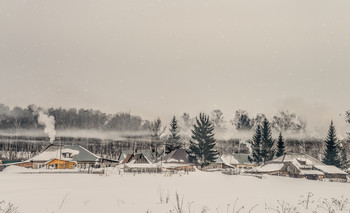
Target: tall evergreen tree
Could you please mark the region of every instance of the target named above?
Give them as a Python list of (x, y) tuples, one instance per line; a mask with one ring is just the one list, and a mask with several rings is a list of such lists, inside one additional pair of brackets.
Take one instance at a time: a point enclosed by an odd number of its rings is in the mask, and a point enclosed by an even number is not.
[(217, 150), (214, 150), (216, 143), (213, 132), (214, 128), (212, 123), (210, 122), (209, 117), (202, 113), (201, 113), (198, 120), (196, 116), (196, 123), (193, 130), (191, 130), (192, 134), (190, 142), (189, 150), (187, 151), (190, 161), (198, 165), (202, 168), (208, 165), (216, 160), (218, 156)]
[(284, 141), (281, 131), (278, 138), (277, 149), (276, 157), (279, 157), (285, 154), (285, 150)]
[(251, 142), (252, 152), (252, 157), (248, 157), (249, 161), (252, 162), (253, 162), (259, 165), (262, 161), (261, 152), (261, 137), (262, 139), (261, 131), (261, 127), (259, 124), (256, 129), (256, 131), (253, 137), (253, 141)]
[(339, 168), (341, 167), (340, 154), (340, 148), (338, 140), (336, 134), (336, 130), (332, 120), (328, 131), (328, 135), (325, 142), (326, 144), (326, 149), (324, 154), (323, 163), (328, 164), (326, 165), (331, 165), (335, 166)]
[(273, 159), (275, 155), (274, 140), (272, 139), (271, 126), (268, 120), (265, 118), (262, 124), (262, 128), (261, 131), (262, 137), (261, 141), (262, 145), (261, 153), (262, 159), (264, 163)]
[(177, 121), (175, 116), (174, 115), (170, 125), (170, 129), (169, 130), (171, 134), (170, 135), (167, 140), (165, 144), (165, 149), (166, 155), (174, 150), (178, 149), (182, 147), (181, 138), (178, 133), (179, 133), (179, 131)]

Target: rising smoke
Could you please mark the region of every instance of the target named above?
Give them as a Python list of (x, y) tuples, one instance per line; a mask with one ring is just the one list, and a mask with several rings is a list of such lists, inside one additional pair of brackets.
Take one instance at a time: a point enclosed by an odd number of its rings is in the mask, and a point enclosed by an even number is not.
[(46, 114), (42, 112), (39, 112), (38, 115), (38, 123), (44, 126), (45, 127), (44, 132), (48, 134), (50, 139), (50, 141), (52, 144), (55, 139), (56, 134), (55, 127), (55, 120), (53, 116), (49, 116)]

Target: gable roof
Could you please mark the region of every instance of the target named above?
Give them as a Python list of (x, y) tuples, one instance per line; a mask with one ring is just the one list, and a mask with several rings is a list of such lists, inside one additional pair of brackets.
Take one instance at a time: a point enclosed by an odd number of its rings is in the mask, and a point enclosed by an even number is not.
[[(58, 145), (50, 144), (50, 145), (37, 155), (26, 161), (34, 161), (45, 162), (49, 160), (54, 158), (71, 161), (84, 162), (93, 162), (98, 161), (101, 157), (98, 156), (89, 151), (83, 147), (78, 145)], [(62, 153), (71, 153), (70, 157), (68, 158), (62, 156)]]
[(223, 161), (223, 159), (222, 161), (220, 154), (219, 156), (218, 154), (217, 159), (215, 159), (214, 163), (221, 164), (225, 163)]
[(281, 170), (284, 166), (286, 164), (282, 163), (273, 163), (269, 164), (266, 164), (258, 168), (257, 169), (258, 172), (273, 172)]
[(238, 153), (234, 153), (233, 155), (232, 153), (233, 159), (232, 158), (233, 164), (237, 164), (246, 165), (252, 164), (249, 160), (248, 156), (249, 157), (253, 157), (252, 156), (251, 154), (244, 154)]
[(130, 160), (133, 156), (133, 154), (127, 154), (127, 155), (123, 160), (121, 163), (122, 164), (124, 164), (130, 161)]
[(326, 165), (315, 165), (315, 168), (321, 171), (326, 174), (341, 174), (346, 175), (347, 173), (338, 168), (334, 166)]
[(191, 163), (188, 157), (186, 150), (181, 148), (182, 149), (178, 149), (171, 152), (162, 158), (161, 161), (165, 163), (182, 163), (186, 164)]
[[(152, 154), (151, 150), (136, 150), (136, 153), (135, 154), (142, 153), (149, 161), (153, 162), (154, 160), (154, 158)], [(118, 160), (119, 162), (123, 162), (126, 157), (130, 154), (134, 154), (134, 152), (133, 150), (123, 150), (119, 156)]]
[(142, 153), (138, 153), (136, 154), (128, 154), (126, 158), (123, 160), (121, 164), (139, 164), (141, 163), (137, 161), (141, 160), (142, 161), (143, 159), (147, 161), (142, 163), (143, 164), (152, 164), (152, 162)]
[(309, 155), (305, 154), (285, 154), (275, 159), (268, 162), (266, 163), (279, 163), (290, 162), (300, 169), (305, 169), (303, 168), (310, 169), (316, 165), (325, 165), (320, 161), (314, 158)]

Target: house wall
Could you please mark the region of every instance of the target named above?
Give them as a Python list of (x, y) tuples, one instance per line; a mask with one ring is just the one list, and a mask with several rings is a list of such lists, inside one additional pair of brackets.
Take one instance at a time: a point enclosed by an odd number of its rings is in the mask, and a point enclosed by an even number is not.
[(159, 168), (135, 168), (125, 167), (124, 170), (124, 172), (128, 172), (143, 173), (156, 173), (161, 172), (161, 169)]
[(203, 170), (205, 171), (207, 169), (222, 169), (222, 164), (220, 163), (211, 163), (211, 164), (204, 168)]
[(189, 165), (185, 166), (180, 166), (173, 168), (169, 168), (166, 170), (175, 171), (183, 171), (188, 172), (186, 171), (190, 172), (194, 172), (195, 170), (194, 166), (192, 165)]
[(54, 159), (54, 160), (46, 164), (46, 168), (50, 168), (50, 167), (54, 166), (54, 168), (59, 169), (73, 169), (75, 165), (75, 163), (73, 162), (60, 160), (58, 159)]
[(33, 162), (22, 162), (24, 163), (19, 163), (15, 165), (18, 166), (28, 168), (33, 168)]
[(242, 169), (251, 169), (255, 167), (256, 167), (256, 165), (244, 164), (233, 164), (234, 167)]
[(325, 178), (336, 179), (345, 179), (346, 180), (347, 179), (346, 175), (347, 176), (346, 174), (325, 174)]

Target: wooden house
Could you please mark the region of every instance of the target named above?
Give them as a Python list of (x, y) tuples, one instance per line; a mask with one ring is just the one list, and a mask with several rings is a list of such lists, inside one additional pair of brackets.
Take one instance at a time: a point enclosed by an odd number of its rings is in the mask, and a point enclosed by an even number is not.
[(257, 172), (263, 174), (280, 175), (298, 178), (306, 178), (312, 180), (319, 180), (324, 178), (337, 179), (341, 179), (346, 180), (347, 173), (339, 169), (334, 166), (330, 166), (326, 165), (318, 160), (306, 154), (286, 154), (282, 156), (268, 162), (267, 162), (262, 166), (256, 169)]
[(258, 165), (249, 161), (249, 157), (251, 157), (251, 155), (249, 154), (244, 154), (236, 153), (234, 154), (225, 154), (221, 156), (222, 161), (223, 159), (224, 164), (228, 166), (232, 166), (237, 169), (251, 169), (256, 167)]
[(323, 173), (324, 173), (324, 178), (332, 179), (336, 179), (347, 180), (347, 176), (348, 174), (340, 169), (334, 166), (324, 165), (316, 165), (315, 164), (314, 169), (318, 170)]
[(153, 163), (154, 161), (155, 163), (155, 159), (154, 156), (151, 151), (152, 150), (140, 150), (137, 149), (133, 150), (125, 150), (121, 151), (121, 153), (119, 155), (118, 160), (119, 162), (123, 162), (123, 161), (127, 156), (131, 154), (135, 154), (142, 153), (149, 161)]
[(121, 163), (122, 164), (124, 165), (124, 172), (136, 172), (140, 173), (145, 172), (160, 172), (161, 170), (162, 169), (155, 164), (154, 164), (142, 153), (138, 153), (134, 154), (128, 154)]
[(101, 158), (100, 161), (101, 166), (100, 164), (100, 166), (104, 168), (107, 167), (114, 167), (118, 165), (119, 165), (119, 161), (117, 160), (107, 159), (105, 158)]
[(215, 171), (229, 168), (233, 169), (236, 168), (232, 165), (230, 165), (230, 164), (223, 161), (222, 156), (218, 156), (216, 160), (212, 163), (203, 169), (205, 171)]
[(24, 167), (36, 169), (46, 167), (47, 162), (53, 159), (58, 159), (64, 161), (69, 161), (76, 162), (74, 167), (81, 168), (90, 168), (100, 163), (101, 157), (94, 154), (83, 147), (78, 145), (59, 145), (51, 144), (42, 151), (37, 155), (27, 160), (22, 162), (16, 163), (16, 165)]
[(190, 172), (195, 171), (194, 164), (189, 161), (188, 155), (185, 149), (177, 149), (164, 156), (159, 159), (158, 163), (163, 169), (171, 171), (183, 171)]

